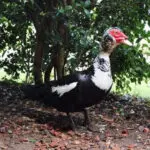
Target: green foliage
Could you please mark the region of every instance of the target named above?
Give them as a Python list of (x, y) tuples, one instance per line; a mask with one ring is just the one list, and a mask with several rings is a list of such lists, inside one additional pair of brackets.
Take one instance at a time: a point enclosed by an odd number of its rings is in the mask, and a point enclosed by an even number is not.
[[(15, 78), (19, 77), (19, 72), (24, 72), (31, 73), (33, 69), (33, 61), (35, 42), (35, 30), (38, 31), (41, 24), (44, 29), (43, 33), (44, 45), (43, 72), (45, 70), (53, 54), (56, 50), (55, 48), (58, 43), (64, 48), (67, 59), (65, 66), (65, 72), (73, 71), (79, 67), (87, 67), (91, 64), (93, 59), (99, 51), (99, 45), (97, 41), (100, 41), (104, 30), (112, 26), (118, 26), (129, 36), (129, 40), (133, 42), (135, 46), (134, 47), (120, 46), (111, 57), (113, 76), (119, 91), (126, 90), (124, 91), (130, 90), (129, 82), (137, 83), (141, 83), (142, 80), (148, 80), (150, 77), (150, 66), (146, 61), (143, 54), (150, 55), (148, 44), (143, 44), (143, 48), (138, 44), (142, 38), (149, 42), (150, 32), (149, 33), (144, 30), (146, 23), (150, 25), (149, 8), (150, 4), (150, 0), (129, 0), (125, 1), (119, 0), (114, 1), (104, 0), (96, 2), (94, 6), (90, 0), (83, 1), (73, 0), (71, 5), (65, 5), (60, 0), (58, 6), (54, 9), (50, 6), (55, 1), (33, 0), (4, 1), (0, 1), (0, 51), (3, 57), (5, 53), (10, 53), (1, 62), (0, 67), (3, 67), (8, 74), (12, 74)], [(61, 36), (58, 27), (58, 22), (63, 22), (67, 30), (67, 39)]]
[(34, 34), (33, 30), (33, 26), (25, 19), (26, 17), (24, 11), (24, 10), (21, 6), (16, 3), (12, 2), (6, 2), (2, 1), (1, 7), (1, 13), (0, 24), (1, 30), (0, 37), (1, 41), (0, 45), (1, 57), (2, 55), (0, 66), (2, 68), (15, 79), (19, 78), (20, 73), (23, 72), (27, 72), (31, 73), (32, 68), (30, 63), (34, 62), (33, 61), (33, 49), (35, 40), (33, 34)]

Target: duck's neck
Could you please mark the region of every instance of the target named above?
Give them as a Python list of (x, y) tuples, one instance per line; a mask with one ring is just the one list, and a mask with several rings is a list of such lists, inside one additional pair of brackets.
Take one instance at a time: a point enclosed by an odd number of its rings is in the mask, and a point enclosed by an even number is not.
[(110, 54), (106, 52), (101, 51), (97, 57), (95, 58), (94, 65), (95, 70), (99, 70), (99, 69), (103, 72), (110, 72), (111, 71), (110, 64), (110, 57), (109, 59)]
[(94, 69), (94, 73), (91, 79), (95, 86), (96, 86), (100, 89), (103, 90), (108, 91), (112, 85), (112, 80), (111, 71), (110, 62), (109, 53), (104, 52), (100, 52), (100, 54), (96, 57), (93, 65)]
[(103, 58), (107, 60), (111, 59), (109, 58), (110, 54), (110, 53), (102, 51), (101, 51), (98, 56), (99, 58)]

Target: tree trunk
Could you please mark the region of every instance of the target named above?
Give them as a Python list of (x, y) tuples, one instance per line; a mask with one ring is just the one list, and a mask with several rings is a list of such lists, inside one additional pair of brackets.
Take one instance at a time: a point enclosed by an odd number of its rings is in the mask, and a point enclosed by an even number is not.
[(64, 71), (63, 73), (64, 69), (64, 61), (65, 63), (64, 58), (64, 49), (60, 46), (58, 44), (58, 51), (57, 49), (58, 54), (57, 52), (56, 63), (57, 77), (59, 79), (64, 75)]
[(50, 75), (53, 67), (53, 63), (51, 62), (50, 62), (45, 72), (44, 82), (47, 83), (48, 83), (50, 79)]
[(43, 57), (44, 45), (43, 32), (41, 32), (37, 31), (36, 38), (37, 41), (36, 46), (34, 60), (34, 78), (35, 84), (41, 84), (43, 83), (42, 76), (42, 59)]
[(54, 80), (57, 80), (57, 74), (55, 66), (54, 69)]

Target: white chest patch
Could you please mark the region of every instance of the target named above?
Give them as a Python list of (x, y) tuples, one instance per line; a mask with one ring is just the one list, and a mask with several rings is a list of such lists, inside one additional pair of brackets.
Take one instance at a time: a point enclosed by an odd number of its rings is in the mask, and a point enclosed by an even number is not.
[[(111, 74), (110, 63), (109, 57), (107, 56), (102, 56), (104, 57), (100, 57), (106, 59), (108, 63), (106, 67), (108, 66), (108, 70), (107, 71), (103, 71), (100, 69), (99, 68), (99, 63), (96, 61), (94, 64), (94, 74), (91, 79), (92, 81), (95, 85), (96, 86), (100, 89), (108, 91), (106, 90), (109, 90), (113, 82)], [(109, 63), (109, 67), (108, 65)]]
[(95, 70), (95, 74), (92, 76), (92, 80), (95, 85), (99, 88), (103, 90), (109, 90), (111, 86), (113, 81), (111, 75), (111, 73), (109, 72), (103, 72), (100, 70)]
[(52, 92), (57, 92), (59, 94), (59, 98), (60, 97), (65, 93), (70, 91), (76, 87), (77, 83), (78, 82), (75, 82), (71, 83), (67, 85), (62, 85), (58, 86), (60, 85), (56, 86), (52, 86)]

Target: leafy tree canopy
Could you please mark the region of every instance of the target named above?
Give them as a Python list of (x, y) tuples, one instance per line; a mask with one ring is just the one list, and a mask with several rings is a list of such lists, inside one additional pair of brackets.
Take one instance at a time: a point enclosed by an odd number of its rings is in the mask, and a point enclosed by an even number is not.
[[(63, 0), (59, 1), (55, 0), (47, 1), (49, 0), (2, 0), (0, 3), (0, 50), (2, 57), (6, 53), (8, 53), (7, 57), (3, 58), (0, 65), (9, 74), (16, 78), (19, 77), (19, 73), (22, 72), (27, 74), (27, 79), (32, 72), (34, 72), (35, 80), (42, 81), (42, 74), (43, 72), (48, 79), (53, 66), (58, 77), (65, 73), (71, 72), (80, 67), (88, 67), (99, 51), (99, 46), (98, 41), (100, 41), (104, 30), (112, 26), (118, 26), (128, 35), (130, 40), (134, 43), (134, 47), (119, 46), (111, 57), (113, 76), (119, 88), (117, 89), (129, 89), (129, 82), (141, 83), (143, 79), (147, 80), (150, 76), (150, 66), (146, 61), (143, 55), (143, 49), (147, 49), (149, 52), (150, 32), (145, 31), (145, 25), (150, 23), (150, 0), (129, 0), (125, 1), (119, 0), (114, 1), (108, 0), (81, 0), (83, 1), (75, 0)], [(149, 42), (144, 44), (142, 48), (139, 43), (143, 39)]]

